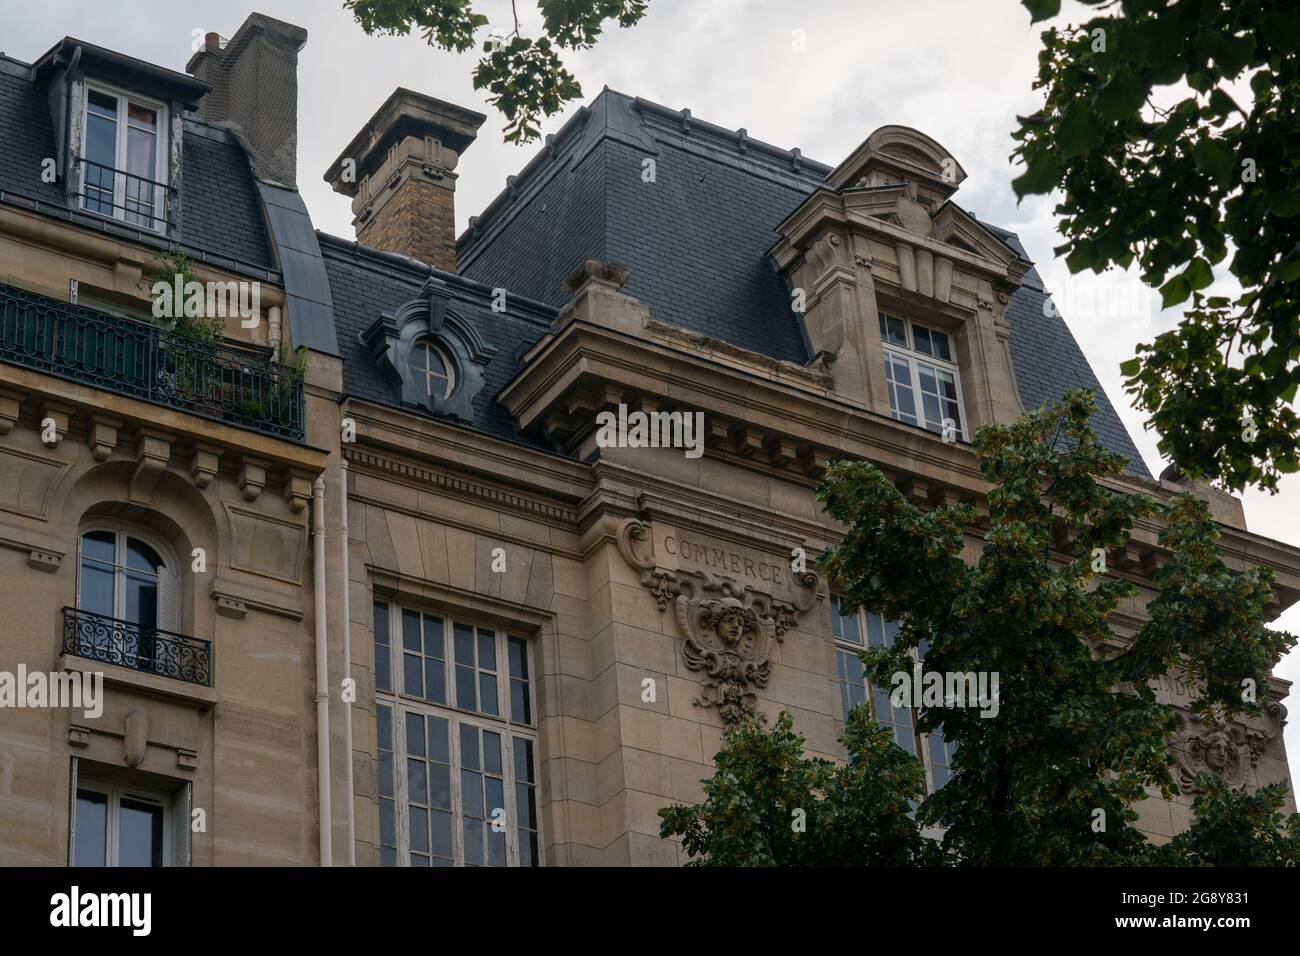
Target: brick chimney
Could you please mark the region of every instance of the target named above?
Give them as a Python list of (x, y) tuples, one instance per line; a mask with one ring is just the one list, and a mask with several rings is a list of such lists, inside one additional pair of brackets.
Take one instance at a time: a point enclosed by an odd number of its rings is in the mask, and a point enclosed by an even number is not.
[(352, 197), (353, 224), (359, 241), (377, 248), (406, 255), (448, 272), (456, 271), (454, 192), (457, 162), (461, 153), (472, 143), (486, 116), (409, 90), (397, 88), (329, 168), (324, 177), (336, 192)]
[(306, 29), (254, 12), (223, 47), (217, 34), (207, 33), (204, 47), (192, 56), (185, 69), (196, 77), (212, 85), (213, 89), (202, 100), (196, 116), (207, 122), (236, 127), (253, 151), (253, 166), (258, 177), (296, 188), (297, 98), (297, 57), (307, 40)]

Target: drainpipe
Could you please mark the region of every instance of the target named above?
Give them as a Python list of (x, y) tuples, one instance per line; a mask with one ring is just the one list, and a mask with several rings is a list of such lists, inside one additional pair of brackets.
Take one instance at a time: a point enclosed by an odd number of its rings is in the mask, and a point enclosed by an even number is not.
[(320, 864), (324, 868), (332, 865), (332, 849), (330, 783), (328, 670), (327, 663), (326, 610), (324, 475), (316, 477), (313, 486), (313, 502), (314, 568), (316, 687), (319, 810), (320, 824), (319, 836)]
[[(341, 531), (342, 549), (342, 598), (343, 666), (345, 682), (351, 679), (350, 626), (350, 603), (348, 500), (348, 464), (346, 460), (341, 460), (342, 476), (340, 493), (342, 521)], [(349, 866), (355, 866), (355, 826), (353, 760), (352, 700), (344, 700), (345, 720), (344, 726), (345, 748), (345, 769), (347, 784), (347, 858)]]

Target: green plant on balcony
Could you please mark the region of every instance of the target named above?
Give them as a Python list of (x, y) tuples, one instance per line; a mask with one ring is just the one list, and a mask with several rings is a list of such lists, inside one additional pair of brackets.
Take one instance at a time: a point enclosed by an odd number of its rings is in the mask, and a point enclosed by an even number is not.
[(213, 360), (224, 342), (224, 321), (220, 316), (208, 314), (206, 297), (200, 297), (197, 309), (186, 309), (189, 298), (183, 291), (198, 281), (187, 256), (180, 251), (173, 250), (157, 254), (158, 269), (144, 277), (152, 291), (159, 283), (178, 292), (167, 296), (169, 305), (159, 317), (169, 321), (168, 331), (178, 338), (161, 337), (158, 344), (159, 355), (157, 381), (159, 388), (180, 400), (194, 403), (204, 409), (219, 411), (221, 404), (221, 383), (218, 376), (210, 373), (215, 366)]

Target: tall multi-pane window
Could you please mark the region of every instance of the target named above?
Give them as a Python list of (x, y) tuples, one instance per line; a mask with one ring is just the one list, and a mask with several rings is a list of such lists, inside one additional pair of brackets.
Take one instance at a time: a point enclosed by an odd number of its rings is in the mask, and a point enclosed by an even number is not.
[[(927, 789), (931, 792), (943, 786), (949, 778), (953, 745), (943, 740), (941, 732), (920, 733), (916, 730), (912, 709), (895, 707), (890, 700), (890, 688), (874, 687), (866, 676), (864, 666), (857, 655), (867, 647), (892, 647), (900, 627), (875, 613), (861, 610), (852, 614), (841, 614), (840, 598), (832, 594), (832, 620), (843, 716), (846, 721), (852, 707), (868, 703), (874, 720), (892, 730), (895, 744), (925, 764), (927, 779)], [(923, 659), (923, 648), (917, 656)]]
[(948, 334), (912, 321), (880, 313), (879, 322), (883, 345), (886, 381), (892, 415), (897, 419), (953, 438), (962, 439), (966, 435), (957, 365)]
[(498, 630), (382, 602), (374, 603), (381, 866), (538, 866), (540, 859), (533, 692), (528, 641)]

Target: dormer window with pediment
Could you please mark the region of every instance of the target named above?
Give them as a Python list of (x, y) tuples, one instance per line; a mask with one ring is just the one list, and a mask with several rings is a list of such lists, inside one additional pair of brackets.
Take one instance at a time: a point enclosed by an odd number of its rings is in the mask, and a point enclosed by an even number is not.
[(452, 300), (450, 292), (443, 280), (429, 278), (416, 297), (390, 312), (383, 312), (360, 337), (387, 378), (400, 387), (402, 402), (424, 408), (437, 415), (455, 417), (468, 422), (473, 420), (473, 400), (484, 386), (484, 370), (496, 351), (484, 342), (472, 323), (467, 318), (468, 306)]

